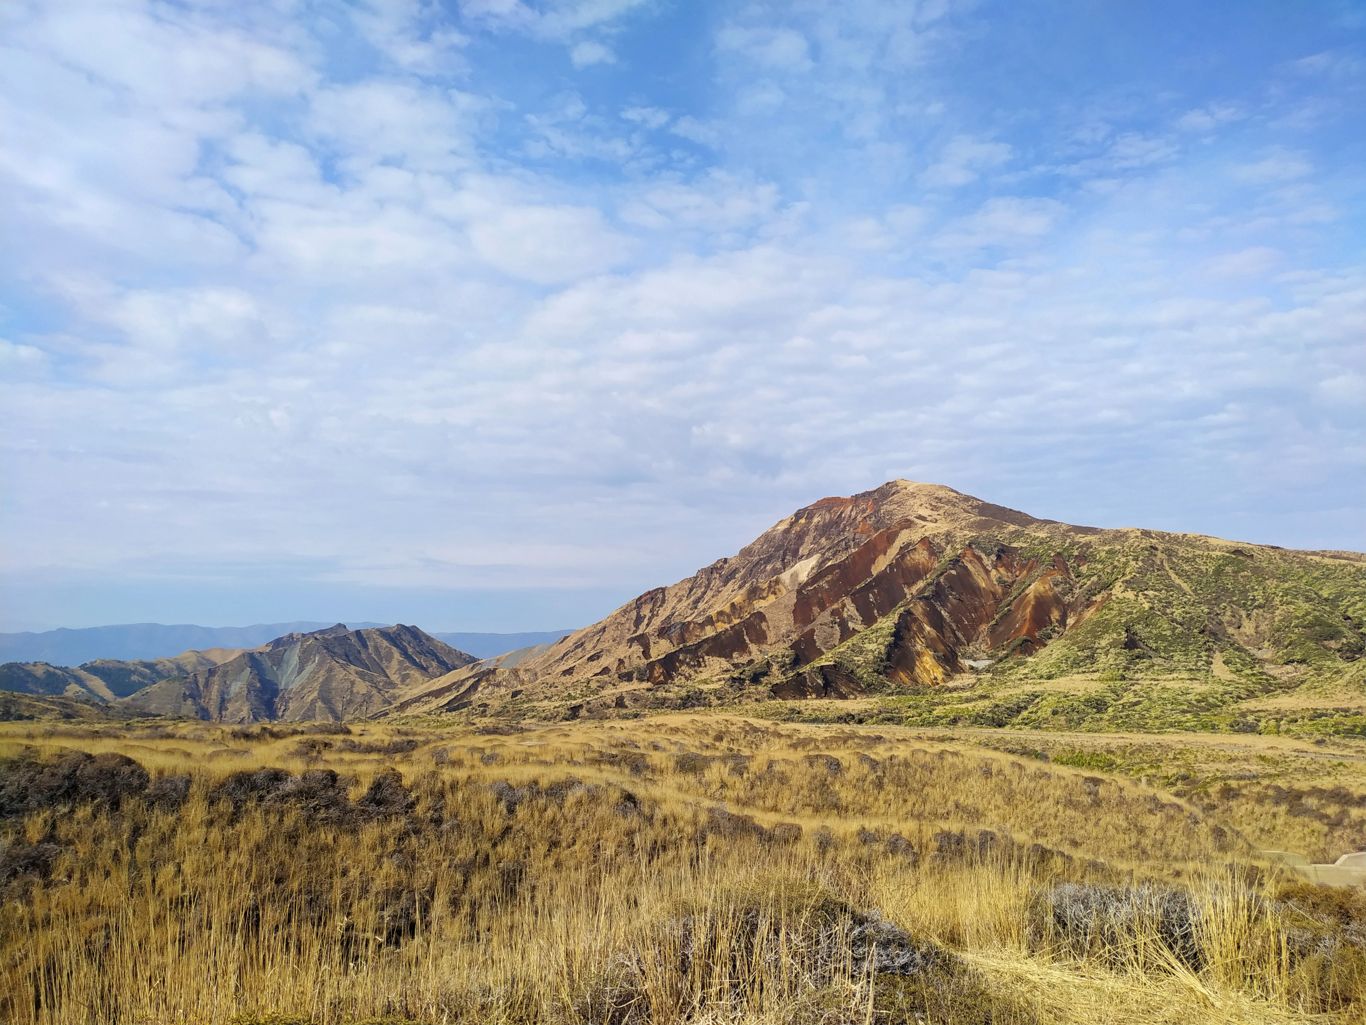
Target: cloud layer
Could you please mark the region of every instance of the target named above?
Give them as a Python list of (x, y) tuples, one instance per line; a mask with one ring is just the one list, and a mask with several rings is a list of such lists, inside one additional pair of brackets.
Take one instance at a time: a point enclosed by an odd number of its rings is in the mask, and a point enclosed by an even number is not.
[(220, 622), (347, 616), (481, 630), (572, 625), (729, 551), (799, 504), (901, 476), (933, 480), (1061, 520), (1203, 531), (1293, 545), (1366, 549), (1366, 141), (1366, 30), (1345, 6), (1338, 19), (1285, 9), (1239, 15), (1236, 27), (1174, 4), (1163, 18), (1099, 11), (1044, 25), (1013, 5), (963, 2), (700, 5), (614, 0), (226, 4), (210, 0), (17, 0), (0, 18), (0, 246), (1, 618), (10, 627), (172, 619)]

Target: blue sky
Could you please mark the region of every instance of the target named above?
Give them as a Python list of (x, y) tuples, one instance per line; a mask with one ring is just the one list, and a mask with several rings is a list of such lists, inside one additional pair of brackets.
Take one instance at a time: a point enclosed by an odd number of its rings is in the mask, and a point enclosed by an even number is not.
[(10, 1), (0, 15), (0, 630), (138, 621), (400, 620), (443, 629), (530, 629), (577, 625), (735, 549), (799, 505), (901, 476), (940, 483), (1067, 522), (1194, 531), (1302, 547), (1366, 549), (1366, 3), (666, 2), (662, 0), (375, 0)]

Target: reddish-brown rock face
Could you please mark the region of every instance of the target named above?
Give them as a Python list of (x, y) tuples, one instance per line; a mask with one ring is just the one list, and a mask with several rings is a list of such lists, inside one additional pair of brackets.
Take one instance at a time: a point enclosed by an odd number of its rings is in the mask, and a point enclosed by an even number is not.
[(883, 655), (886, 678), (893, 684), (936, 684), (965, 669), (964, 660), (970, 652), (989, 657), (1029, 653), (1041, 644), (1040, 636), (1046, 629), (1065, 623), (1068, 610), (1065, 596), (1057, 581), (1061, 578), (1070, 582), (1064, 563), (1059, 562), (1041, 572), (1034, 561), (1022, 558), (1016, 550), (1003, 545), (987, 556), (974, 545), (962, 550), (929, 585), (907, 603), (899, 615)]
[(1065, 564), (1044, 571), (1022, 590), (991, 625), (986, 637), (988, 650), (1011, 649), (1027, 655), (1038, 648), (1040, 635), (1050, 628), (1067, 626), (1069, 611), (1065, 588), (1071, 583), (1071, 575)]
[(737, 666), (767, 658), (796, 675), (776, 685), (776, 692), (840, 695), (858, 692), (863, 684), (846, 672), (822, 663), (831, 651), (890, 615), (897, 614), (891, 645), (881, 658), (893, 682), (934, 684), (963, 669), (964, 652), (1031, 651), (1043, 631), (1066, 621), (1068, 571), (1064, 561), (1041, 566), (1004, 544), (980, 539), (1049, 525), (1018, 512), (986, 504), (946, 488), (897, 481), (859, 496), (822, 499), (780, 522), (732, 558), (719, 560), (685, 581), (645, 593), (604, 620), (573, 635), (517, 668), (519, 680), (591, 680), (605, 685), (626, 682), (657, 684), (728, 673)]

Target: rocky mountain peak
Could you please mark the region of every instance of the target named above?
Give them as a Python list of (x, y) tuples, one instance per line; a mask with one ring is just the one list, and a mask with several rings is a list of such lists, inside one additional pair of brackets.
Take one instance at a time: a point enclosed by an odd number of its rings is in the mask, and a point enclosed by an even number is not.
[[(1079, 666), (1115, 671), (1112, 666), (1144, 660), (1134, 671), (1211, 672), (1217, 655), (1252, 666), (1285, 650), (1302, 659), (1342, 662), (1366, 645), (1353, 611), (1366, 594), (1366, 571), (1358, 560), (1158, 532), (1073, 526), (988, 502), (939, 484), (894, 479), (864, 493), (819, 499), (780, 520), (732, 556), (720, 559), (685, 580), (646, 592), (605, 618), (508, 668), (484, 666), (476, 685), (490, 696), (500, 687), (548, 695), (596, 687), (620, 700), (635, 688), (764, 680), (775, 697), (844, 696), (887, 687), (933, 686), (985, 669), (1054, 674)], [(1253, 628), (1273, 594), (1285, 595), (1283, 628)], [(458, 672), (441, 687), (466, 702), (476, 682)]]
[(376, 715), (399, 701), (407, 688), (417, 687), (478, 660), (413, 627), (403, 625), (355, 630), (340, 624), (322, 630), (283, 636), (259, 649), (249, 650), (223, 663), (185, 677), (165, 680), (133, 694), (126, 703), (140, 710), (232, 722), (271, 720), (338, 720)]

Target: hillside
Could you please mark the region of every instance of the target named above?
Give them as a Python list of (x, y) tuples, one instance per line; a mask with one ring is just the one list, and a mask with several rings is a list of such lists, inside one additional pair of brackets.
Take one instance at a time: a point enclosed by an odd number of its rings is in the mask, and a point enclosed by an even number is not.
[[(0, 662), (43, 662), (57, 666), (72, 667), (96, 660), (140, 661), (161, 659), (183, 651), (215, 649), (245, 649), (259, 646), (285, 634), (315, 630), (329, 626), (327, 622), (287, 622), (235, 627), (210, 627), (188, 624), (169, 625), (154, 623), (125, 624), (82, 628), (65, 628), (36, 632), (0, 633)], [(383, 623), (356, 623), (360, 627), (379, 626)]]
[(606, 618), (508, 667), (461, 669), (407, 700), (405, 712), (521, 702), (578, 702), (587, 710), (649, 704), (659, 692), (690, 684), (711, 693), (705, 700), (750, 697), (855, 697), (899, 691), (913, 693), (966, 680), (1001, 681), (1055, 680), (1083, 672), (1104, 680), (1190, 678), (1224, 684), (1228, 701), (1325, 681), (1350, 688), (1366, 684), (1366, 556), (1339, 552), (1302, 552), (1186, 534), (1073, 526), (994, 505), (942, 486), (895, 480), (863, 495), (821, 500), (784, 519), (738, 552), (675, 584), (644, 593)]
[[(73, 667), (97, 660), (155, 661), (182, 651), (255, 648), (285, 634), (315, 631), (331, 625), (324, 622), (291, 622), (235, 627), (210, 627), (195, 625), (129, 624), (84, 628), (65, 628), (36, 632), (0, 633), (0, 663), (44, 663), (60, 667)], [(571, 630), (500, 633), (480, 632), (431, 632), (431, 636), (479, 658), (495, 657), (512, 651), (556, 641)], [(354, 628), (380, 627), (386, 624), (374, 622), (353, 623)]]
[(239, 652), (229, 649), (211, 649), (206, 651), (188, 651), (170, 658), (133, 661), (97, 659), (72, 668), (44, 663), (7, 663), (0, 666), (0, 691), (34, 695), (63, 696), (103, 702), (110, 702), (133, 694), (141, 689), (161, 681), (208, 669), (236, 656)]
[(72, 721), (76, 720), (109, 721), (125, 717), (115, 707), (86, 698), (40, 695), (0, 691), (0, 722)]
[(1306, 733), (1366, 733), (1366, 556), (1342, 552), (1305, 552), (1186, 534), (1074, 526), (994, 505), (939, 485), (894, 481), (861, 495), (820, 500), (777, 523), (749, 545), (680, 582), (642, 594), (601, 621), (560, 639), (482, 660), (413, 627), (295, 631), (252, 650), (187, 652), (175, 658), (125, 662), (98, 659), (70, 669), (39, 663), (0, 666), (0, 690), (117, 703), (119, 714), (157, 714), (234, 722), (356, 718), (458, 711), (549, 718), (618, 714), (635, 709), (739, 704), (792, 699), (854, 699), (881, 703), (857, 712), (863, 719), (923, 726), (964, 725), (1139, 730), (1183, 728)]
[(568, 635), (574, 631), (566, 629), (553, 631), (532, 631), (501, 633), (497, 632), (431, 632), (431, 636), (480, 659), (495, 658), (530, 648), (553, 643)]
[(120, 702), (123, 708), (143, 713), (238, 723), (281, 720), (342, 720), (368, 717), (387, 709), (409, 689), (477, 661), (472, 657), (408, 625), (352, 630), (341, 624), (315, 632), (289, 634), (212, 667), (152, 684)]

